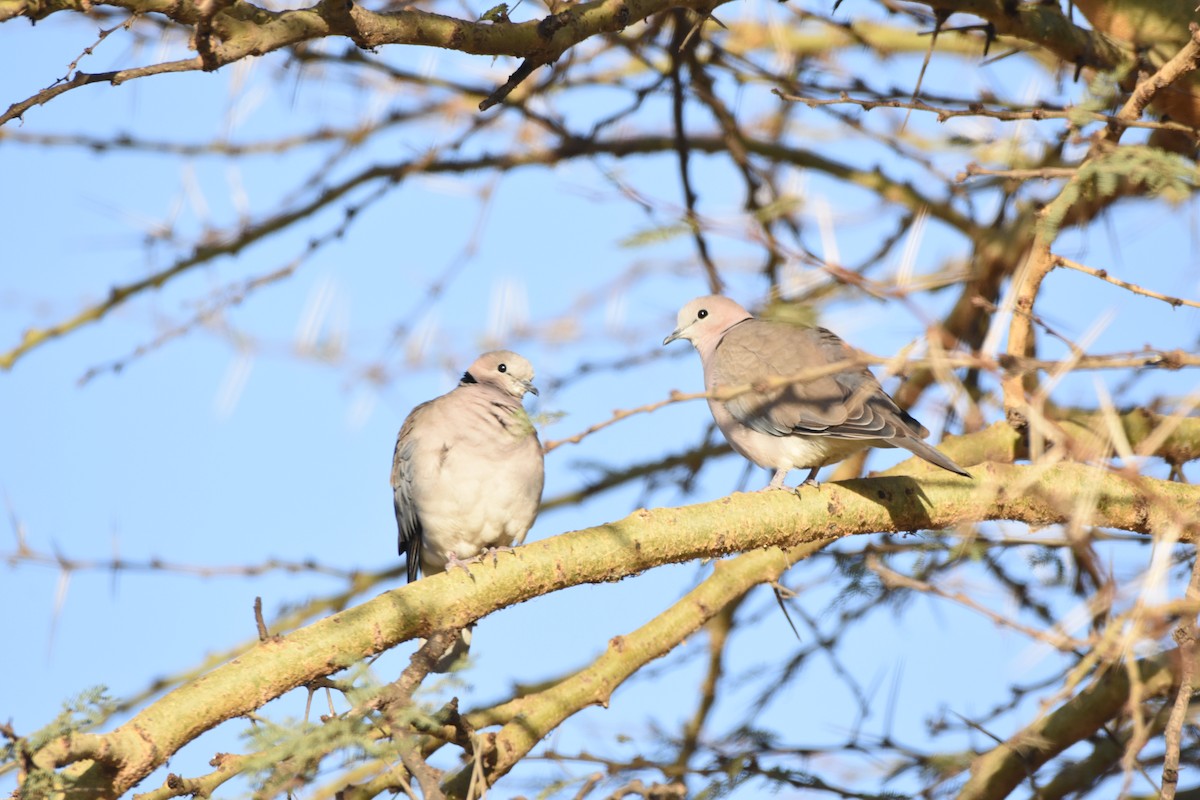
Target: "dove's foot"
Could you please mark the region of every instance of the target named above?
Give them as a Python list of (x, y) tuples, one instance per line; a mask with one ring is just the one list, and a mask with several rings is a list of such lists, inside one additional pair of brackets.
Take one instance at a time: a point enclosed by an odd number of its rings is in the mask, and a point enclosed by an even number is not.
[[(769, 484), (760, 491), (785, 490), (789, 488), (784, 485), (784, 481), (789, 471), (787, 468), (777, 470)], [(815, 478), (819, 471), (820, 467), (812, 467), (805, 479), (794, 489), (789, 490), (798, 494), (800, 489), (805, 486), (810, 486), (819, 489), (820, 485)]]
[(820, 485), (816, 479), (816, 475), (818, 474), (820, 467), (813, 467), (804, 480), (796, 487), (796, 491), (798, 494), (801, 487), (810, 486), (819, 489)]
[(471, 558), (464, 560), (460, 559), (456, 554), (450, 553), (446, 563), (446, 571), (448, 572), (452, 569), (456, 568), (461, 569), (469, 575), (470, 573), (468, 568), (470, 564), (477, 561), (478, 557)]
[(760, 491), (767, 491), (778, 490), (788, 488), (783, 484), (789, 470), (785, 468), (776, 470), (775, 474), (769, 484)]
[(494, 566), (498, 566), (498, 556), (500, 552), (509, 553), (515, 553), (515, 548), (511, 546), (503, 546), (499, 547), (489, 547), (479, 556), (480, 560), (484, 560), (490, 557)]

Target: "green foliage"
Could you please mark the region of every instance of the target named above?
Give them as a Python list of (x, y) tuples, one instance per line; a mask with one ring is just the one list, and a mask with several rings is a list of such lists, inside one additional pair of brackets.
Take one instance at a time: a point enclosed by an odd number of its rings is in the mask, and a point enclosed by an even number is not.
[(1060, 227), (1072, 207), (1081, 202), (1093, 203), (1117, 196), (1134, 194), (1162, 199), (1173, 204), (1181, 203), (1190, 197), (1200, 183), (1195, 164), (1179, 155), (1148, 146), (1129, 145), (1120, 147), (1086, 161), (1063, 189), (1059, 197), (1047, 207), (1040, 221), (1040, 235), (1049, 240), (1056, 237)]
[(938, 754), (932, 754), (925, 759), (921, 767), (921, 773), (931, 779), (940, 781), (961, 774), (969, 768), (975, 757), (974, 753), (961, 751)]
[(272, 794), (287, 784), (297, 781), (305, 784), (314, 776), (323, 759), (335, 752), (344, 752), (350, 759), (366, 757), (379, 749), (371, 737), (368, 723), (362, 719), (334, 718), (322, 723), (312, 723), (289, 718), (279, 723), (260, 719), (245, 732), (244, 736), (250, 743), (252, 753), (242, 765), (243, 771), (264, 794)]
[(666, 242), (682, 236), (692, 234), (693, 226), (684, 222), (680, 222), (644, 230), (625, 238), (620, 241), (621, 247), (632, 248), (639, 247)]
[[(399, 707), (385, 706), (383, 711), (351, 712), (338, 716), (323, 717), (318, 723), (289, 717), (277, 721), (259, 717), (243, 732), (249, 754), (238, 769), (250, 778), (261, 796), (272, 796), (312, 782), (326, 759), (335, 756), (340, 758), (339, 765), (370, 760), (397, 761), (401, 751), (408, 747), (407, 734), (438, 727), (438, 723), (425, 708), (415, 705)], [(356, 707), (363, 706), (385, 688), (372, 679), (368, 669), (363, 668), (352, 671), (353, 689), (345, 693), (345, 698)]]
[(800, 209), (803, 204), (803, 200), (796, 196), (784, 195), (757, 209), (753, 214), (754, 219), (762, 223), (769, 222), (789, 215)]
[(1089, 115), (1111, 113), (1116, 109), (1123, 94), (1120, 83), (1125, 74), (1110, 72), (1098, 72), (1088, 83), (1086, 95), (1068, 110), (1068, 118), (1077, 128), (1082, 128), (1095, 121)]
[(780, 737), (776, 731), (747, 725), (740, 728), (736, 731), (736, 735), (732, 739), (745, 746), (747, 750), (762, 751), (778, 748), (781, 744)]
[(568, 792), (574, 793), (580, 786), (588, 782), (591, 776), (587, 775), (580, 776), (570, 776), (550, 781), (541, 788), (534, 796), (535, 800), (547, 800), (561, 793)]
[[(85, 690), (73, 698), (63, 703), (62, 711), (46, 725), (28, 736), (9, 741), (0, 752), (0, 766), (14, 761), (21, 755), (30, 755), (55, 739), (93, 727), (113, 713), (117, 703), (107, 695), (107, 687), (97, 686)], [(30, 770), (22, 786), (22, 795), (27, 798), (49, 796), (61, 788), (63, 781), (58, 773), (51, 771)]]
[(47, 725), (31, 734), (23, 740), (26, 746), (33, 752), (54, 739), (92, 727), (115, 711), (116, 702), (107, 695), (107, 686), (96, 686), (85, 690), (73, 698), (63, 703), (62, 711)]
[(1092, 96), (1088, 96), (1079, 102), (1070, 106), (1067, 110), (1067, 118), (1074, 127), (1081, 129), (1095, 122), (1094, 115), (1111, 112), (1111, 99)]
[(1050, 567), (1053, 573), (1052, 577), (1043, 578), (1043, 585), (1062, 585), (1065, 579), (1066, 569), (1062, 558), (1057, 548), (1043, 547), (1037, 547), (1028, 558), (1028, 562), (1031, 567)]
[[(863, 558), (840, 558), (835, 562), (838, 571), (846, 578), (846, 582), (830, 602), (829, 609), (850, 613), (855, 606), (889, 606), (894, 613), (899, 613), (912, 597), (914, 593), (904, 588), (890, 589), (880, 578), (878, 574), (870, 569)], [(890, 563), (891, 557), (886, 551), (880, 551), (875, 554), (881, 563), (896, 571), (907, 572), (908, 570)]]
[(840, 558), (835, 560), (836, 569), (847, 581), (833, 602), (834, 607), (843, 606), (852, 598), (861, 597), (876, 599), (882, 595), (884, 588), (876, 575), (869, 570), (862, 559), (854, 558)]
[(509, 7), (507, 3), (499, 3), (483, 13), (479, 18), (481, 20), (504, 23), (510, 22), (508, 15)]
[(992, 543), (976, 538), (962, 538), (950, 537), (944, 541), (948, 548), (949, 555), (952, 560), (961, 560), (973, 562), (982, 562), (992, 550)]
[(760, 318), (789, 323), (803, 327), (812, 327), (817, 325), (819, 321), (816, 309), (812, 304), (791, 302), (775, 298), (760, 313)]
[(563, 411), (542, 411), (531, 416), (530, 419), (536, 428), (541, 429), (558, 422), (567, 416), (567, 412)]
[(729, 795), (733, 790), (753, 777), (753, 773), (747, 771), (748, 759), (744, 757), (734, 757), (724, 764), (724, 774), (695, 794), (696, 800), (714, 800)]

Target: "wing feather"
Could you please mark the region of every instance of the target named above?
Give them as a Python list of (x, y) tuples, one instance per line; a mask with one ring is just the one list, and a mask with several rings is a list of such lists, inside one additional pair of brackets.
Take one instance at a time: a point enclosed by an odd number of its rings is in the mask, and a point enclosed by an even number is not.
[[(886, 440), (898, 437), (924, 437), (929, 433), (886, 394), (873, 374), (865, 366), (852, 364), (839, 372), (762, 391), (753, 390), (723, 402), (727, 410), (741, 423), (761, 433), (776, 436), (799, 434), (822, 435), (836, 438)], [(823, 328), (805, 328), (786, 323), (750, 319), (731, 327), (717, 346), (713, 356), (710, 389), (759, 384), (772, 378), (786, 377), (831, 364), (854, 361), (855, 352), (835, 334)]]
[(391, 477), (394, 499), (394, 507), (398, 530), (398, 552), (407, 558), (407, 580), (411, 582), (417, 579), (422, 545), (423, 527), (416, 507), (413, 488), (415, 469), (413, 459), (416, 443), (412, 436), (415, 422), (427, 404), (423, 404), (416, 407), (405, 420), (398, 435), (394, 453)]

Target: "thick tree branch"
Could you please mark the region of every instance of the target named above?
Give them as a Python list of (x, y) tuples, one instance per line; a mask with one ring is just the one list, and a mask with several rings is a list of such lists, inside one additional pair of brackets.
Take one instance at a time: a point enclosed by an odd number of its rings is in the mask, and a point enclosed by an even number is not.
[[(613, 692), (642, 666), (669, 653), (685, 639), (755, 586), (775, 580), (797, 561), (817, 551), (831, 540), (823, 540), (784, 550), (770, 548), (747, 553), (731, 560), (715, 562), (713, 574), (662, 614), (629, 635), (613, 637), (603, 655), (584, 669), (542, 692), (518, 698), (471, 721), (477, 726), (505, 719), (499, 733), (488, 735), (489, 785), (512, 769), (537, 743), (571, 715), (591, 705), (607, 706)], [(467, 766), (447, 782), (448, 795), (459, 797), (465, 796), (471, 768)]]
[[(1142, 455), (1155, 455), (1176, 466), (1200, 458), (1200, 418), (1157, 415), (1140, 409), (1118, 415), (1116, 422), (1118, 429), (1135, 453)], [(1076, 460), (1105, 460), (1114, 452), (1113, 433), (1108, 429), (1104, 414), (1092, 411), (1065, 409), (1048, 409), (1038, 433)], [(1018, 432), (1005, 423), (997, 423), (975, 434), (948, 438), (938, 446), (958, 462), (967, 465), (987, 462), (1008, 463), (1031, 458), (1028, 432)], [(899, 474), (912, 469), (907, 462), (876, 474), (883, 476)], [(1148, 446), (1153, 446), (1154, 453), (1143, 452)]]
[(1165, 64), (1147, 79), (1139, 82), (1117, 116), (1118, 122), (1111, 122), (1108, 127), (1106, 139), (1115, 142), (1124, 130), (1120, 122), (1137, 120), (1159, 93), (1175, 84), (1200, 65), (1200, 27), (1193, 21), (1189, 26), (1190, 37), (1186, 44)]
[(1108, 37), (1074, 24), (1057, 4), (1039, 3), (1018, 3), (1005, 0), (926, 0), (925, 4), (935, 12), (971, 14), (987, 21), (998, 35), (1011, 37), (1040, 45), (1066, 62), (1105, 71), (1118, 69), (1131, 61), (1132, 53), (1124, 49)]
[(159, 14), (204, 34), (192, 44), (201, 51), (197, 58), (94, 75), (82, 73), (15, 104), (0, 116), (0, 125), (21, 116), (25, 111), (67, 91), (99, 80), (116, 84), (163, 71), (211, 71), (251, 56), (260, 56), (305, 42), (332, 36), (345, 36), (361, 48), (370, 49), (390, 45), (419, 45), (443, 48), (476, 55), (509, 56), (525, 59), (528, 73), (538, 65), (551, 63), (567, 50), (592, 36), (621, 31), (627, 26), (671, 8), (701, 8), (711, 11), (713, 0), (590, 0), (539, 20), (500, 24), (485, 20), (460, 19), (413, 8), (378, 14), (346, 0), (324, 0), (307, 8), (273, 12), (246, 2), (235, 2), (210, 15), (205, 6), (184, 0), (117, 0), (93, 4), (84, 0), (0, 0), (0, 23), (21, 15), (35, 22), (59, 11), (85, 11), (97, 6), (122, 9), (134, 14)]
[[(1043, 764), (1072, 745), (1089, 737), (1120, 712), (1130, 699), (1131, 689), (1129, 671), (1118, 665), (1110, 667), (1085, 688), (1053, 712), (1038, 720), (975, 761), (971, 769), (971, 777), (958, 796), (958, 800), (1002, 800)], [(1183, 651), (1176, 649), (1139, 661), (1136, 666), (1142, 699), (1167, 695), (1178, 683), (1179, 664)], [(1195, 659), (1194, 644), (1187, 657)]]
[[(1106, 470), (1065, 463), (1047, 467), (975, 466), (976, 481), (940, 475), (919, 480), (905, 476), (827, 484), (817, 491), (734, 495), (696, 506), (639, 511), (620, 521), (528, 544), (499, 560), (427, 578), (284, 636), (256, 645), (231, 662), (170, 693), (110, 733), (88, 738), (84, 752), (76, 751), (71, 739), (56, 739), (35, 755), (34, 764), (46, 770), (74, 763), (75, 769), (59, 774), (77, 799), (121, 794), (198, 735), (224, 721), (256, 709), (272, 699), (412, 638), (430, 635), (436, 629), (462, 627), (486, 614), (569, 586), (619, 580), (659, 565), (770, 547), (794, 547), (826, 539), (871, 532), (939, 529), (970, 521), (1008, 519), (1040, 526), (1071, 521), (1150, 534), (1175, 526), (1182, 541), (1196, 541), (1200, 520), (1180, 517), (1180, 510), (1200, 506), (1200, 487), (1141, 478), (1134, 480)], [(1094, 507), (1081, 510), (1077, 499), (1086, 488)], [(103, 754), (103, 763), (82, 761)]]
[[(1076, 202), (1079, 193), (1073, 190), (1081, 177), (1078, 173), (1039, 214), (1040, 220), (1028, 260), (1018, 275), (1013, 289), (1015, 301), (1009, 332), (1007, 353), (1015, 357), (1028, 357), (1034, 354), (1033, 306), (1045, 277), (1057, 264), (1050, 248), (1057, 233), (1045, 221), (1065, 219), (1067, 210)], [(1196, 68), (1200, 61), (1200, 31), (1193, 23), (1191, 39), (1175, 56), (1153, 75), (1140, 82), (1117, 116), (1119, 120), (1137, 118), (1158, 93)], [(1005, 410), (1011, 423), (1018, 427), (1028, 423), (1024, 380), (1017, 375), (1005, 380), (1003, 385)], [(1110, 124), (1094, 141), (1084, 162), (1095, 158), (1118, 142), (1125, 128), (1118, 124)]]

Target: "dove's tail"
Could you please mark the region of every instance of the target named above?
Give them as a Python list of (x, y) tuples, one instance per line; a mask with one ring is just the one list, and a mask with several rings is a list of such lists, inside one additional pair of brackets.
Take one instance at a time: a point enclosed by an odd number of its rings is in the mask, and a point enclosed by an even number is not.
[(890, 441), (894, 445), (908, 450), (921, 458), (946, 470), (968, 478), (972, 476), (951, 459), (921, 439), (910, 437), (898, 437)]

